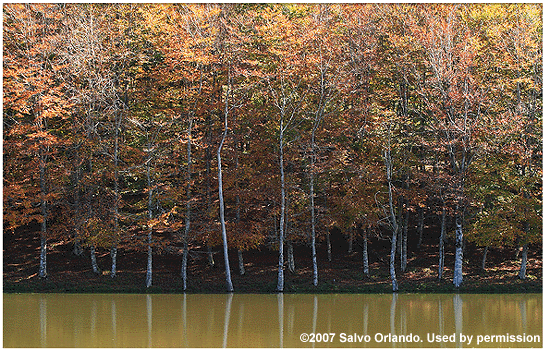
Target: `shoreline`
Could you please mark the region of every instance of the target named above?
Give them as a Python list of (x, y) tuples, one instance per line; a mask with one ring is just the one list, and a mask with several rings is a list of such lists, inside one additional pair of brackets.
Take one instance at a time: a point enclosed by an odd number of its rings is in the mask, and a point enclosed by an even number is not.
[[(181, 269), (181, 256), (176, 253), (164, 253), (160, 251), (153, 255), (153, 287), (145, 288), (146, 268), (146, 254), (135, 250), (122, 250), (118, 253), (120, 258), (116, 277), (110, 278), (110, 257), (108, 251), (101, 250), (97, 255), (100, 274), (92, 273), (89, 255), (76, 256), (71, 253), (71, 246), (67, 244), (55, 245), (48, 255), (48, 278), (38, 278), (38, 256), (18, 256), (4, 245), (3, 280), (3, 293), (117, 293), (140, 294), (184, 294), (182, 278), (179, 273)], [(528, 260), (526, 280), (518, 279), (520, 261), (514, 259), (514, 251), (510, 249), (494, 250), (487, 263), (486, 269), (482, 272), (477, 262), (481, 261), (482, 249), (471, 250), (465, 266), (462, 286), (457, 290), (452, 283), (453, 272), (451, 262), (455, 260), (451, 252), (447, 255), (449, 264), (444, 269), (442, 282), (437, 279), (438, 269), (435, 257), (436, 245), (428, 245), (421, 250), (413, 252), (405, 272), (397, 271), (397, 279), (400, 293), (408, 294), (413, 293), (427, 294), (450, 293), (473, 294), (518, 293), (543, 293), (542, 256), (538, 249)], [(387, 262), (382, 259), (373, 259), (369, 265), (369, 277), (363, 273), (361, 253), (339, 254), (330, 262), (322, 257), (319, 261), (319, 284), (315, 288), (312, 283), (312, 270), (306, 247), (297, 247), (296, 252), (296, 271), (292, 273), (285, 269), (284, 293), (297, 294), (393, 294)], [(237, 264), (237, 252), (230, 251), (230, 255), (234, 293), (241, 294), (277, 294), (277, 252), (268, 250), (254, 250), (245, 252), (246, 273), (240, 276)], [(215, 266), (209, 266), (205, 258), (200, 256), (190, 261), (188, 267), (187, 294), (227, 294), (222, 254), (215, 254)]]
[[(3, 293), (45, 293), (108, 294), (112, 293), (123, 294), (227, 294), (224, 281), (208, 285), (191, 283), (187, 291), (183, 291), (181, 280), (177, 281), (177, 276), (165, 273), (154, 276), (160, 283), (149, 288), (140, 285), (142, 279), (137, 280), (136, 273), (122, 274), (114, 279), (107, 276), (93, 276), (85, 273), (85, 279), (73, 280), (66, 283), (59, 283), (64, 278), (51, 279), (47, 278), (43, 279), (35, 278), (20, 282), (3, 281)], [(413, 281), (400, 281), (398, 294), (492, 294), (543, 293), (542, 280), (534, 277), (522, 281), (518, 278), (491, 279), (493, 282), (484, 282), (478, 275), (470, 280), (466, 277), (461, 287), (456, 290), (451, 281), (438, 282), (436, 277)], [(282, 293), (289, 294), (389, 294), (393, 293), (390, 280), (380, 280), (367, 279), (353, 281), (347, 284), (338, 284), (334, 282), (323, 281), (316, 287), (305, 281), (298, 274), (287, 278), (288, 284)], [(260, 283), (266, 278), (249, 275), (247, 283), (243, 283), (244, 277), (234, 280), (235, 288), (234, 294), (276, 294), (275, 283), (265, 284)]]

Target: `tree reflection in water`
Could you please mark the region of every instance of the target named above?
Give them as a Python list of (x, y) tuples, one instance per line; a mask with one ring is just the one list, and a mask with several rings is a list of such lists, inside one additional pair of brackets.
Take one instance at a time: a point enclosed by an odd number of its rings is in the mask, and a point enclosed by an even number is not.
[(40, 331), (40, 346), (43, 347), (47, 347), (47, 341), (46, 343), (47, 337), (47, 301), (45, 296), (41, 296), (39, 300), (39, 309)]
[(461, 297), (459, 294), (455, 294), (453, 297), (454, 316), (455, 322), (455, 329), (456, 347), (462, 347), (462, 344), (460, 336), (462, 334), (463, 328), (463, 302)]
[[(395, 326), (395, 315), (396, 311), (397, 299), (398, 294), (393, 292), (392, 297), (390, 311), (390, 332), (392, 335), (396, 335)], [(392, 347), (396, 346), (394, 341), (392, 339)]]
[(279, 331), (279, 347), (283, 347), (284, 341), (283, 343), (284, 337), (284, 294), (282, 293), (278, 293), (277, 296), (278, 317)]
[(148, 347), (152, 347), (152, 334), (153, 316), (153, 312), (152, 299), (150, 294), (146, 294), (146, 304), (147, 318), (148, 338)]
[(183, 333), (183, 337), (184, 343), (183, 347), (187, 348), (189, 347), (188, 340), (187, 319), (187, 293), (183, 293), (182, 306), (182, 317)]
[(227, 296), (225, 314), (224, 323), (223, 344), (223, 348), (227, 348), (227, 344), (229, 325), (231, 312), (231, 308), (233, 299), (233, 293), (228, 293)]
[[(394, 294), (382, 295), (337, 294), (333, 295), (281, 294), (268, 295), (238, 294), (203, 295), (199, 294), (164, 295), (84, 294), (4, 294), (4, 347), (204, 347), (214, 348), (225, 347), (334, 347), (463, 347), (459, 335), (496, 335), (511, 334), (542, 335), (542, 294), (507, 295), (413, 294)], [(409, 341), (391, 339), (375, 342), (375, 335), (418, 335), (426, 341), (426, 333), (453, 336), (453, 341), (436, 340), (431, 344), (415, 344)], [(305, 343), (300, 340), (301, 333), (335, 333), (333, 343), (325, 343), (320, 339)], [(371, 336), (371, 342), (361, 340), (345, 344), (340, 341), (340, 333)], [(539, 347), (539, 345), (500, 344), (483, 345), (493, 347)]]

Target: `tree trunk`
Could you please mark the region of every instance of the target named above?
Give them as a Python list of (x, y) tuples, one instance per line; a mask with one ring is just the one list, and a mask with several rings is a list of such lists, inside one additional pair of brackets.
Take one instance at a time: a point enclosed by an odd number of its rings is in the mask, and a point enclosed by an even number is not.
[(327, 230), (326, 236), (327, 250), (327, 259), (330, 263), (332, 260), (332, 249), (330, 237), (330, 230)]
[[(330, 234), (330, 229), (328, 228), (324, 229), (327, 230), (326, 234), (327, 254), (327, 258), (328, 262), (331, 262), (332, 260), (332, 248)], [(328, 208), (327, 203), (327, 195), (325, 191), (323, 198), (324, 198), (324, 204), (325, 208)], [(329, 183), (329, 187), (330, 189), (330, 185)]]
[(97, 264), (96, 253), (95, 247), (95, 243), (92, 242), (90, 246), (90, 254), (92, 269), (93, 273), (99, 274), (99, 268)]
[(46, 224), (44, 220), (41, 227), (40, 251), (39, 276), (41, 278), (46, 278), (47, 276), (47, 247), (46, 228)]
[(417, 248), (420, 248), (422, 244), (423, 237), (424, 221), (424, 208), (422, 207), (420, 207), (420, 209), (418, 225), (417, 230), (418, 228), (419, 240), (417, 246)]
[(392, 283), (392, 289), (393, 293), (398, 291), (398, 286), (396, 278), (395, 267), (396, 246), (397, 236), (397, 232), (398, 231), (394, 230), (392, 236), (391, 246), (390, 265), (390, 275)]
[[(77, 150), (75, 150), (75, 155), (73, 161), (73, 175), (74, 201), (74, 209), (75, 229), (74, 227), (75, 233), (73, 251), (74, 256), (81, 256), (83, 252), (81, 237), (81, 222), (79, 214), (81, 210), (80, 193), (80, 184), (79, 155)], [(76, 148), (78, 146), (73, 146)]]
[(286, 199), (285, 188), (285, 180), (283, 152), (283, 119), (281, 115), (280, 120), (279, 150), (279, 164), (281, 184), (281, 209), (280, 213), (279, 234), (279, 252), (278, 267), (278, 271), (277, 292), (283, 292), (284, 288), (284, 237), (285, 215), (285, 203)]
[(214, 257), (213, 254), (212, 246), (209, 244), (207, 244), (207, 258), (208, 264), (210, 267), (214, 267), (215, 263)]
[(46, 185), (46, 157), (43, 152), (43, 148), (41, 145), (40, 150), (39, 159), (40, 184), (42, 197), (41, 204), (42, 223), (41, 224), (40, 252), (39, 271), (39, 278), (46, 278), (47, 274), (47, 263), (46, 259), (47, 251), (47, 203), (45, 197), (47, 192)]
[(291, 241), (287, 241), (287, 262), (288, 268), (291, 273), (295, 273), (295, 262), (294, 258), (293, 245)]
[(485, 246), (483, 253), (481, 265), (481, 270), (484, 271), (485, 271), (486, 262), (487, 254), (489, 246)]
[(446, 228), (446, 210), (444, 206), (443, 206), (441, 218), (441, 226), (439, 242), (439, 254), (438, 275), (438, 280), (442, 280), (444, 265), (444, 244)]
[(409, 212), (407, 208), (408, 207), (408, 203), (406, 200), (404, 203), (405, 208), (402, 210), (406, 212), (405, 213), (402, 224), (402, 245), (401, 266), (401, 271), (403, 272), (406, 270), (407, 266), (407, 246), (408, 230)]
[(386, 175), (388, 186), (388, 191), (389, 199), (388, 197), (390, 220), (390, 224), (392, 228), (391, 252), (390, 255), (390, 275), (392, 283), (392, 292), (398, 292), (398, 286), (396, 278), (395, 267), (395, 259), (396, 253), (397, 239), (399, 228), (395, 214), (393, 205), (392, 186), (392, 171), (393, 165), (391, 155), (391, 149), (387, 148), (389, 149), (384, 152), (384, 157), (386, 169)]
[[(311, 140), (310, 142), (311, 152), (310, 187), (310, 201), (311, 223), (311, 243), (312, 251), (313, 285), (318, 287), (318, 270), (316, 248), (316, 231), (315, 224), (316, 226), (315, 209), (315, 195), (314, 191), (315, 175), (316, 150), (315, 135), (316, 130), (318, 127), (323, 114), (323, 109), (320, 107), (317, 112), (314, 125), (311, 132)], [(322, 82), (321, 87), (321, 93), (323, 96), (324, 90), (324, 74), (320, 77)], [(323, 97), (322, 95), (321, 101), (323, 101)]]
[(221, 231), (223, 246), (227, 291), (232, 292), (234, 291), (231, 276), (228, 253), (228, 248), (227, 235), (225, 221), (225, 211), (223, 191), (222, 166), (221, 159), (221, 153), (223, 146), (227, 133), (228, 128), (227, 124), (228, 110), (228, 96), (229, 90), (228, 88), (226, 95), (224, 118), (224, 131), (217, 152), (218, 176), (218, 180), (219, 208), (221, 227)]
[(193, 115), (190, 113), (189, 118), (187, 132), (187, 156), (186, 179), (186, 196), (187, 200), (186, 207), (185, 224), (182, 241), (183, 241), (182, 263), (181, 270), (181, 275), (183, 282), (183, 290), (186, 291), (187, 285), (187, 272), (188, 246), (190, 229), (191, 219), (191, 193), (192, 153), (191, 143), (192, 139)]
[(113, 278), (116, 276), (117, 264), (117, 245), (115, 244), (113, 244), (111, 248), (110, 254), (111, 258), (111, 270), (110, 277)]
[(368, 252), (368, 235), (371, 229), (370, 226), (367, 229), (367, 231), (363, 231), (363, 273), (368, 277), (370, 277), (369, 269)]
[(152, 228), (149, 228), (148, 232), (147, 251), (147, 262), (146, 281), (146, 287), (148, 288), (152, 286)]
[(349, 233), (348, 246), (348, 254), (351, 254), (353, 251), (353, 233), (350, 229)]
[(528, 248), (528, 244), (524, 244), (522, 248), (522, 260), (520, 270), (518, 275), (521, 280), (525, 280), (526, 278), (526, 272), (527, 258)]
[[(146, 284), (147, 289), (152, 286), (152, 228), (150, 224), (148, 224), (147, 247), (147, 254), (148, 252), (147, 261)], [(150, 222), (153, 217), (153, 202), (152, 204), (153, 197), (153, 193), (151, 177), (150, 172), (150, 162), (152, 156), (149, 151), (148, 158), (146, 164), (147, 180), (148, 188), (148, 218)], [(148, 142), (148, 150), (151, 150), (151, 146)]]
[(188, 256), (189, 251), (188, 242), (188, 236), (184, 233), (183, 244), (182, 257), (181, 274), (183, 285), (183, 290), (185, 291), (187, 287), (187, 276)]
[(181, 274), (183, 285), (183, 291), (186, 291), (187, 287), (187, 272), (188, 258), (188, 254), (189, 250), (188, 249), (188, 245), (187, 241), (184, 241), (184, 243), (182, 255), (182, 263)]
[[(87, 195), (88, 209), (87, 213), (88, 217), (88, 220), (92, 219), (94, 213), (93, 208), (93, 185), (87, 185)], [(92, 270), (95, 274), (99, 273), (99, 269), (97, 265), (95, 251), (95, 245), (92, 240), (90, 250), (91, 262), (92, 266)], [(89, 155), (88, 160), (88, 165), (90, 174), (93, 174), (93, 164), (92, 155)], [(91, 130), (87, 130), (87, 136), (88, 140), (91, 140)], [(92, 235), (88, 231), (88, 239)]]
[[(240, 181), (239, 172), (239, 153), (240, 149), (239, 145), (239, 141), (235, 132), (233, 133), (234, 139), (235, 161), (235, 174), (237, 175), (235, 178), (234, 186), (236, 190), (237, 195), (236, 196), (236, 203), (235, 205), (236, 209), (235, 222), (238, 226), (240, 222), (241, 218), (240, 192), (239, 179)], [(237, 252), (238, 253), (239, 273), (241, 276), (245, 275), (245, 270), (243, 256), (243, 251), (240, 247)], [(235, 119), (235, 125), (236, 123), (236, 117)]]
[[(207, 214), (210, 214), (212, 205), (210, 181), (211, 177), (211, 160), (212, 158), (210, 146), (211, 146), (212, 132), (212, 123), (210, 115), (208, 115), (207, 147), (206, 152), (206, 187), (207, 209)], [(207, 238), (207, 262), (210, 267), (214, 267), (215, 263), (213, 254), (212, 249), (209, 238)], [(211, 223), (210, 219), (207, 224), (209, 232)]]
[(455, 221), (456, 229), (456, 247), (455, 264), (453, 278), (453, 283), (456, 288), (459, 288), (462, 282), (463, 278), (462, 270), (463, 260), (463, 232), (461, 212), (457, 205), (457, 212)]
[(120, 114), (117, 114), (117, 119), (115, 125), (115, 135), (114, 158), (114, 186), (115, 190), (114, 213), (114, 231), (112, 240), (111, 253), (111, 271), (110, 275), (112, 279), (116, 276), (117, 266), (117, 256), (119, 236), (119, 208), (120, 194), (118, 178), (119, 176), (118, 170), (119, 156), (119, 129), (121, 125), (122, 119)]
[(92, 244), (90, 248), (91, 261), (92, 265), (92, 270), (94, 273), (99, 274), (100, 272), (99, 268), (97, 264), (95, 249), (95, 244)]
[(315, 214), (314, 191), (314, 176), (313, 172), (314, 162), (315, 155), (312, 155), (312, 170), (310, 176), (310, 200), (311, 222), (311, 238), (312, 254), (313, 276), (313, 285), (316, 286), (318, 285), (318, 271), (316, 249), (316, 245), (315, 222)]
[(246, 271), (245, 270), (243, 256), (243, 251), (239, 249), (238, 252), (238, 258), (239, 268), (239, 272), (241, 276), (245, 275)]
[(227, 291), (232, 292), (233, 290), (233, 283), (231, 280), (231, 270), (229, 264), (229, 255), (227, 243), (227, 232), (225, 228), (225, 207), (223, 199), (223, 188), (222, 169), (222, 165), (221, 152), (223, 147), (223, 143), (227, 134), (227, 114), (225, 117), (225, 126), (223, 135), (222, 140), (218, 149), (217, 155), (218, 161), (218, 194), (220, 201), (220, 221), (222, 228), (223, 255), (225, 266), (225, 280), (227, 287)]
[(80, 231), (76, 230), (73, 248), (73, 254), (76, 256), (82, 256), (84, 249), (83, 251), (82, 244), (80, 238), (79, 232)]
[(398, 227), (397, 246), (396, 250), (397, 250), (396, 254), (399, 259), (400, 263), (401, 262), (400, 266), (401, 272), (403, 267), (402, 265), (403, 251), (403, 198), (404, 197), (400, 196), (398, 198), (396, 218)]

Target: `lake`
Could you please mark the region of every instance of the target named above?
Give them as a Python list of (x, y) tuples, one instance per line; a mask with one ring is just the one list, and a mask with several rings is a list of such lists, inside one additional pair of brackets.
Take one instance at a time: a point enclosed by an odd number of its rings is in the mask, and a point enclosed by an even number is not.
[(109, 347), (208, 347), (212, 348), (233, 347), (442, 347), (542, 347), (542, 294), (324, 294), (194, 294), (168, 295), (158, 294), (3, 294), (3, 347)]

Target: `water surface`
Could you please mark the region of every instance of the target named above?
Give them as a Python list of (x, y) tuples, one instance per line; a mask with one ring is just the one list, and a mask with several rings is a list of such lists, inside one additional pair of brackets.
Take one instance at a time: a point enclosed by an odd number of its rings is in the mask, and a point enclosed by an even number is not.
[(229, 347), (501, 347), (542, 347), (542, 294), (496, 294), (492, 295), (454, 294), (382, 294), (378, 295), (342, 294), (313, 295), (307, 294), (237, 294), (215, 295), (192, 294), (170, 295), (107, 294), (3, 294), (3, 347), (210, 347), (214, 348)]

